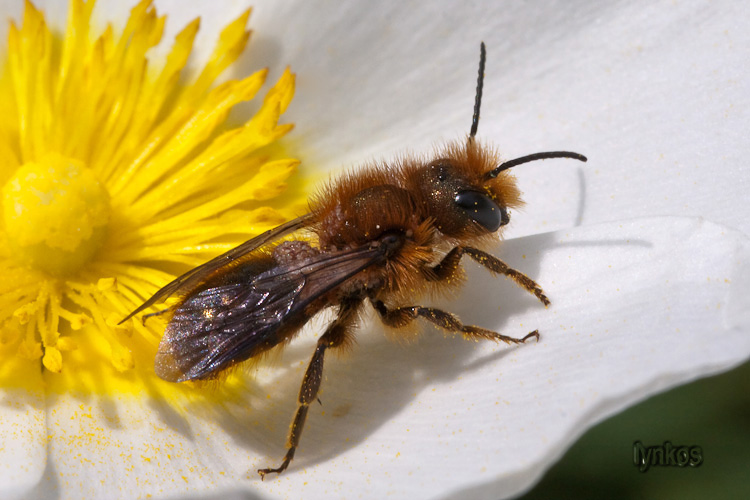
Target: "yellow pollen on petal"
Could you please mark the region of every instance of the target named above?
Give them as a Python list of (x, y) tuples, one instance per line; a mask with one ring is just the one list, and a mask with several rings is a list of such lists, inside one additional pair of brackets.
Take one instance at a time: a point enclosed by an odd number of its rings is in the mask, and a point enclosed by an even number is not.
[(80, 162), (57, 155), (49, 155), (36, 162), (29, 162), (18, 169), (2, 188), (3, 218), (12, 254), (23, 263), (56, 276), (67, 276), (77, 271), (87, 263), (101, 246), (104, 240), (110, 216), (109, 196), (94, 174)]

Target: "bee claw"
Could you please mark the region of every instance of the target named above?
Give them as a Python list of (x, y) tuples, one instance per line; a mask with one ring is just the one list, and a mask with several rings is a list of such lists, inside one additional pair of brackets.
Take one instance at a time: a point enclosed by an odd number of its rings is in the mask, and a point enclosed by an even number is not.
[(258, 471), (257, 471), (260, 476), (262, 481), (264, 481), (266, 475), (270, 473), (274, 473), (279, 474), (284, 470), (282, 468), (274, 469), (267, 468), (265, 469), (258, 469)]
[(285, 457), (285, 458), (282, 464), (277, 468), (272, 468), (258, 469), (257, 471), (260, 476), (262, 481), (264, 480), (266, 475), (271, 473), (275, 473), (279, 475), (286, 470), (288, 466), (291, 461), (293, 454), (293, 450)]
[(521, 342), (524, 343), (533, 336), (535, 338), (536, 342), (538, 342), (540, 337), (538, 330), (534, 330), (534, 331), (530, 333), (521, 339)]

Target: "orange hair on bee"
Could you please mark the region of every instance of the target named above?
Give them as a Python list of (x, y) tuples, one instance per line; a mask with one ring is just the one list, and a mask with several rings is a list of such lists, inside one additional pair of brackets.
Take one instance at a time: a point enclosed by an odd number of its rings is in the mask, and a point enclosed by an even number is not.
[(436, 231), (429, 217), (425, 215), (414, 196), (403, 184), (404, 172), (419, 168), (424, 162), (407, 157), (390, 164), (373, 164), (348, 173), (323, 187), (311, 201), (311, 212), (315, 215), (312, 229), (318, 236), (321, 249), (342, 250), (367, 244), (386, 231), (397, 229), (410, 235), (401, 251), (389, 261), (383, 269), (376, 268), (363, 272), (361, 277), (364, 282), (380, 281), (386, 289), (393, 291), (408, 289), (422, 288), (422, 280), (417, 270), (434, 259), (432, 248)]

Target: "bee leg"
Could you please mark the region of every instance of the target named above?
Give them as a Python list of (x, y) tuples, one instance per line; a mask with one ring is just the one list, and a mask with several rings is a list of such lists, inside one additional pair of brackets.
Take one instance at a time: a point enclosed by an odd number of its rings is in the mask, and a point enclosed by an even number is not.
[(153, 313), (146, 314), (142, 316), (142, 325), (146, 326), (145, 325), (147, 319), (155, 316), (159, 316), (164, 314), (170, 311), (172, 309), (170, 308), (165, 308), (165, 309), (157, 311)]
[(477, 326), (465, 325), (453, 314), (437, 309), (429, 307), (413, 306), (400, 307), (389, 310), (381, 300), (371, 300), (372, 304), (380, 316), (382, 322), (388, 326), (395, 327), (401, 327), (420, 317), (449, 332), (461, 333), (465, 338), (473, 340), (485, 339), (505, 342), (509, 344), (520, 344), (533, 337), (538, 341), (539, 337), (538, 329), (533, 331), (521, 339), (507, 336)]
[(281, 474), (289, 465), (293, 458), (301, 436), (310, 404), (317, 400), (317, 396), (322, 380), (323, 364), (325, 351), (330, 348), (335, 348), (347, 343), (349, 339), (349, 330), (353, 325), (356, 318), (356, 312), (361, 303), (361, 298), (342, 300), (338, 315), (319, 339), (314, 353), (305, 373), (301, 386), (298, 398), (298, 407), (290, 429), (287, 441), (287, 452), (280, 467), (260, 469), (257, 471), (263, 480), (268, 473)]
[(550, 302), (539, 285), (533, 280), (521, 272), (511, 268), (499, 259), (485, 252), (474, 248), (458, 246), (452, 249), (438, 264), (433, 267), (429, 268), (425, 274), (427, 278), (432, 281), (439, 281), (447, 279), (453, 276), (459, 264), (460, 259), (464, 253), (478, 263), (488, 269), (493, 273), (505, 275), (513, 280), (520, 286), (536, 296), (545, 306), (549, 306)]

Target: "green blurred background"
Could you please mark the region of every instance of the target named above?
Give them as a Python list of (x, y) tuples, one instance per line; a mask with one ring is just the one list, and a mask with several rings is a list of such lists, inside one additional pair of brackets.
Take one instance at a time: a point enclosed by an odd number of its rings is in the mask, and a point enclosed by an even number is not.
[[(525, 500), (574, 498), (579, 500), (607, 498), (611, 499), (640, 498), (673, 499), (750, 499), (750, 362), (721, 375), (700, 380), (653, 397), (603, 422), (590, 430), (568, 450), (564, 457), (547, 472), (541, 482), (521, 499)], [(662, 445), (669, 440), (673, 445), (698, 446), (702, 447), (704, 462), (698, 467), (652, 467), (642, 474), (633, 463), (633, 444), (640, 440), (644, 446)]]

